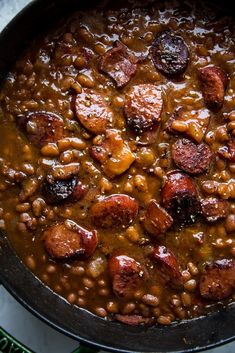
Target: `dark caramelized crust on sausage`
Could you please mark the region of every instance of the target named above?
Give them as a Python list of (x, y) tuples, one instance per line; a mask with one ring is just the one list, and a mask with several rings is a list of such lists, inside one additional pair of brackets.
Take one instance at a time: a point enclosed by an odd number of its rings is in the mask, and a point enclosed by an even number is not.
[(46, 144), (55, 142), (60, 139), (64, 136), (64, 123), (62, 118), (54, 113), (41, 111), (39, 112), (26, 113), (25, 115), (19, 115), (17, 118), (17, 123), (21, 129), (25, 132), (29, 140), (34, 144), (40, 147)]
[(206, 299), (213, 300), (221, 300), (231, 295), (235, 288), (235, 260), (223, 259), (222, 260), (218, 260), (206, 265), (204, 272), (200, 279), (199, 287), (201, 296)]
[(58, 204), (64, 202), (75, 202), (79, 200), (84, 197), (86, 192), (86, 187), (75, 177), (74, 177), (64, 180), (50, 180), (52, 181), (45, 180), (42, 185), (42, 189), (41, 190), (44, 197), (48, 204)]
[(172, 157), (176, 165), (181, 169), (188, 173), (193, 174), (200, 174), (206, 172), (209, 168), (211, 164), (212, 160), (212, 153), (208, 145), (204, 143), (197, 144), (189, 140), (184, 138), (185, 139), (178, 139), (172, 146)]
[(125, 227), (129, 226), (135, 219), (138, 213), (138, 207), (139, 209), (138, 203), (135, 199), (127, 195), (123, 194), (114, 194), (97, 201), (91, 208), (90, 212), (93, 222), (96, 226), (105, 228), (114, 227), (118, 226)]
[(159, 71), (168, 76), (174, 76), (182, 74), (186, 70), (189, 60), (189, 51), (187, 46), (183, 38), (174, 34), (173, 32), (169, 31), (163, 31), (165, 32), (158, 33), (151, 47), (150, 51), (153, 62), (155, 66)]
[(160, 116), (162, 111), (163, 103), (160, 90), (156, 85), (148, 84), (142, 84), (134, 86), (128, 91), (126, 95), (126, 99), (124, 108), (124, 112), (127, 120), (127, 124), (130, 128), (132, 130), (137, 133), (141, 133), (146, 130), (153, 128), (155, 126), (159, 125), (161, 118)]
[(77, 180), (77, 183), (74, 189), (73, 190), (72, 194), (69, 196), (68, 201), (73, 203), (79, 201), (84, 198), (88, 190), (88, 187), (81, 182), (82, 181)]
[(62, 202), (68, 199), (72, 194), (77, 184), (77, 179), (75, 178), (71, 178), (67, 180), (59, 180), (50, 182), (46, 180), (43, 182), (42, 187), (42, 194), (49, 205), (50, 204), (54, 204)]
[(165, 233), (171, 227), (173, 223), (173, 219), (172, 218), (165, 209), (160, 206), (155, 200), (151, 200), (146, 210), (144, 217), (143, 223), (145, 228), (149, 234), (156, 237)]
[(162, 189), (161, 194), (163, 207), (166, 208), (173, 218), (174, 222), (182, 225), (187, 224), (194, 223), (200, 211), (200, 203), (198, 199), (198, 195), (197, 191), (196, 186), (192, 178), (185, 174), (181, 172), (177, 171), (172, 171), (167, 174), (167, 179)]
[(180, 288), (183, 284), (182, 277), (180, 270), (180, 267), (178, 261), (173, 253), (168, 249), (164, 246), (156, 246), (150, 255), (151, 260), (156, 263), (157, 268), (161, 276), (164, 280), (165, 281), (174, 287)]
[(201, 201), (201, 206), (202, 214), (206, 219), (209, 222), (214, 222), (227, 216), (229, 211), (229, 205), (228, 201), (215, 198), (216, 197), (211, 197)]
[(97, 235), (96, 231), (89, 231), (74, 223), (75, 222), (70, 222), (72, 227), (69, 227), (67, 223), (57, 224), (45, 230), (42, 238), (44, 246), (49, 255), (53, 258), (60, 260), (66, 259), (81, 258), (86, 258), (92, 255), (96, 247), (97, 243)]
[(100, 63), (100, 70), (108, 74), (116, 83), (117, 87), (122, 87), (126, 85), (135, 74), (137, 69), (137, 65), (138, 59), (122, 42), (117, 41), (112, 49), (108, 50), (102, 57)]
[(109, 270), (109, 274), (112, 280), (112, 284), (113, 292), (119, 297), (131, 298), (134, 296), (135, 292), (138, 288), (143, 282), (146, 278), (146, 273), (138, 262), (134, 259), (128, 256), (124, 255), (119, 255), (117, 256), (112, 256), (109, 260), (108, 268)]
[(228, 83), (228, 78), (226, 74), (220, 67), (214, 66), (209, 66), (203, 68), (199, 70), (199, 78), (201, 83), (201, 87), (204, 99), (207, 106), (212, 110), (217, 111), (221, 108), (223, 104), (225, 91)]

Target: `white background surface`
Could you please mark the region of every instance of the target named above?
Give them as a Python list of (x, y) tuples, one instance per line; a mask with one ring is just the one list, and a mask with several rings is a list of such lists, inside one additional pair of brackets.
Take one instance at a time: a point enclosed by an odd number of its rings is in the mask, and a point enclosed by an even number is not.
[[(37, 353), (69, 353), (79, 346), (77, 342), (59, 333), (42, 322), (29, 313), (8, 294), (5, 289), (0, 286), (0, 325), (19, 340)], [(0, 31), (15, 14), (29, 2), (29, 0), (0, 0)], [(231, 343), (221, 347), (207, 351), (209, 353), (235, 353), (235, 343)]]

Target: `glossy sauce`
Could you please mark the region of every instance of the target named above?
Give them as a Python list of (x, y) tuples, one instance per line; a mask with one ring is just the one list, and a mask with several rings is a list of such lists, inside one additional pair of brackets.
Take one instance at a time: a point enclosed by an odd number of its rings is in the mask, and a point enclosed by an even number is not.
[[(154, 318), (160, 324), (169, 324), (173, 321), (192, 318), (206, 313), (213, 308), (215, 302), (203, 298), (199, 292), (199, 281), (206, 263), (220, 259), (232, 259), (235, 255), (235, 163), (217, 153), (222, 148), (226, 148), (235, 132), (235, 70), (234, 23), (232, 18), (218, 16), (201, 5), (173, 3), (155, 4), (142, 8), (80, 12), (75, 14), (45, 38), (35, 41), (9, 74), (0, 93), (1, 106), (0, 115), (1, 132), (0, 149), (0, 204), (1, 228), (5, 229), (15, 249), (24, 262), (44, 283), (73, 304), (87, 309), (102, 317), (113, 319), (115, 314), (128, 315), (139, 315), (145, 318)], [(210, 224), (200, 214), (194, 224), (183, 226), (175, 224), (159, 237), (154, 238), (143, 228), (143, 219), (147, 206), (152, 199), (161, 204), (161, 191), (168, 172), (176, 169), (171, 154), (171, 145), (181, 137), (203, 141), (211, 148), (213, 159), (207, 172), (192, 176), (196, 185), (199, 199), (214, 197), (228, 201), (228, 211), (226, 217)], [(117, 130), (130, 150), (123, 158), (116, 152), (116, 159), (120, 158), (118, 169), (126, 163), (130, 166), (120, 175), (111, 175), (96, 161), (91, 157), (90, 148), (98, 143), (101, 137), (86, 130), (76, 118), (75, 99), (85, 88), (102, 95), (112, 114), (111, 128)], [(154, 84), (161, 91), (163, 102), (160, 125), (155, 143), (146, 146), (140, 143), (143, 136), (135, 135), (127, 126), (123, 108), (131, 87), (142, 84)], [(59, 261), (50, 257), (43, 246), (42, 234), (49, 226), (70, 220), (89, 230), (97, 228), (98, 245), (94, 253), (88, 259)], [(189, 49), (189, 61), (186, 71), (179, 77), (168, 78), (155, 68), (149, 50), (157, 34), (166, 29), (182, 37)], [(74, 203), (48, 204), (41, 190), (41, 186), (55, 162), (62, 164), (79, 163), (78, 179), (88, 190), (82, 199)], [(136, 199), (139, 205), (138, 215), (128, 227), (99, 228), (94, 226), (90, 211), (97, 199), (114, 194), (126, 194)], [(63, 118), (66, 133), (64, 137), (46, 146), (40, 147), (34, 145), (17, 125), (17, 118), (21, 113), (45, 111), (57, 114)], [(118, 297), (112, 287), (112, 281), (107, 268), (110, 257), (116, 253), (132, 257), (148, 272), (148, 279), (140, 284), (131, 297)], [(113, 47), (116, 39), (126, 45), (138, 59), (136, 72), (127, 84), (118, 89), (113, 79), (99, 70), (99, 62), (103, 54)], [(229, 78), (222, 109), (214, 113), (205, 106), (198, 76), (198, 68), (214, 65), (225, 71)], [(178, 287), (171, 286), (160, 275), (161, 269), (149, 256), (156, 244), (167, 247), (176, 256), (182, 277), (182, 285)], [(168, 120), (178, 107), (183, 107), (187, 125), (196, 121), (198, 130), (192, 129), (188, 136), (167, 132), (165, 127)], [(224, 302), (233, 302), (233, 292)]]

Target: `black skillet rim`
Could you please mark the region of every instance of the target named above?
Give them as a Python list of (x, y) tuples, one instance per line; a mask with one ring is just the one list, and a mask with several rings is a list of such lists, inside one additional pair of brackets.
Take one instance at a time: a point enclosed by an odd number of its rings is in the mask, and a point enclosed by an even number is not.
[[(234, 326), (235, 322), (235, 304), (206, 316), (162, 327), (155, 326), (147, 329), (144, 327), (131, 327), (115, 322), (109, 322), (90, 313), (86, 310), (74, 306), (53, 292), (50, 288), (46, 286), (28, 270), (17, 255), (8, 240), (5, 234), (1, 232), (0, 241), (0, 280), (4, 287), (12, 294), (15, 299), (34, 315), (52, 327), (83, 344), (93, 348), (123, 353), (148, 353), (179, 352), (183, 353), (201, 351), (216, 347), (235, 340)], [(124, 337), (134, 339), (141, 339), (140, 347), (130, 348), (125, 348), (120, 342), (120, 337)], [(81, 326), (76, 333), (68, 323), (72, 322), (71, 318), (81, 321), (82, 328), (86, 322), (85, 332), (81, 333)], [(89, 329), (93, 330), (98, 328), (95, 338), (85, 337), (86, 333)], [(113, 331), (116, 332), (114, 346), (111, 338), (111, 342), (105, 342), (107, 338), (112, 336)], [(145, 351), (144, 348), (149, 340), (156, 342)], [(62, 309), (66, 315), (59, 317), (57, 312)], [(169, 340), (163, 339), (159, 338), (159, 333), (164, 335)], [(101, 337), (105, 335), (105, 340), (98, 342)], [(175, 338), (178, 346), (174, 347)], [(225, 335), (229, 327), (230, 333)], [(172, 338), (172, 342), (168, 341)], [(187, 340), (189, 344), (187, 348)], [(156, 350), (159, 346), (160, 350)]]
[[(83, 309), (78, 308), (71, 305), (52, 291), (47, 287), (29, 271), (19, 258), (10, 244), (5, 234), (1, 232), (0, 237), (0, 279), (5, 288), (28, 310), (40, 319), (59, 331), (91, 347), (117, 352), (156, 352), (156, 344), (160, 352), (196, 352), (219, 346), (232, 341), (235, 339), (235, 334), (233, 329), (235, 322), (235, 304), (207, 316), (175, 324), (169, 326), (148, 328), (140, 327), (130, 327), (119, 323), (106, 321), (94, 315)], [(21, 24), (29, 19), (32, 14), (36, 15), (38, 11), (45, 15), (45, 3), (41, 0), (34, 0), (23, 9), (6, 27), (0, 35), (0, 46), (8, 36), (8, 34)], [(132, 344), (131, 339), (134, 343), (138, 340), (137, 348), (132, 349), (131, 347), (125, 348), (125, 343), (120, 344), (120, 336), (128, 340), (128, 345)], [(81, 334), (84, 323), (86, 324), (85, 331), (91, 329), (92, 333), (95, 329), (96, 338), (92, 338), (90, 333), (87, 338), (87, 332)], [(47, 11), (52, 9), (56, 6), (54, 1), (47, 1)], [(73, 329), (78, 323), (81, 320), (81, 327), (77, 327), (78, 331), (76, 333)], [(66, 315), (58, 316), (58, 309), (62, 309)], [(186, 334), (191, 341), (186, 344), (183, 339)], [(178, 331), (181, 331), (181, 341), (177, 340)], [(4, 66), (5, 64), (0, 56), (0, 64)], [(193, 337), (189, 337), (193, 330), (195, 331)], [(154, 346), (149, 345), (149, 341), (154, 342)], [(16, 44), (11, 43), (12, 46), (11, 51)], [(174, 347), (176, 341), (179, 347)], [(68, 322), (65, 326), (65, 317)], [(65, 0), (61, 0), (61, 2), (65, 4)], [(156, 341), (159, 337), (160, 333), (160, 341)], [(73, 322), (75, 317), (78, 321)]]

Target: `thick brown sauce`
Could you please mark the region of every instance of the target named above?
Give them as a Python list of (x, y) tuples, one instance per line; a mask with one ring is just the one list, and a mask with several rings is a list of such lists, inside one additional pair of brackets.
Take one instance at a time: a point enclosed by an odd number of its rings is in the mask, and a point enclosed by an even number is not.
[[(169, 3), (165, 5), (156, 4), (146, 9), (122, 9), (118, 11), (92, 11), (75, 14), (55, 31), (42, 40), (36, 41), (10, 72), (0, 93), (1, 107), (1, 133), (0, 146), (1, 166), (0, 187), (1, 227), (5, 229), (19, 256), (42, 281), (73, 304), (83, 307), (103, 317), (112, 317), (114, 313), (135, 314), (157, 318), (158, 323), (168, 324), (175, 320), (190, 318), (206, 313), (214, 302), (203, 300), (199, 294), (197, 284), (206, 261), (235, 257), (234, 223), (235, 205), (235, 164), (219, 157), (217, 152), (235, 132), (230, 123), (235, 121), (235, 79), (234, 72), (235, 60), (234, 27), (233, 20), (227, 17), (219, 18), (212, 11), (192, 5), (181, 6)], [(180, 136), (164, 132), (163, 126), (178, 106), (183, 106), (190, 118), (199, 111), (202, 118), (210, 115), (210, 122), (203, 139), (210, 147), (214, 154), (213, 163), (208, 172), (194, 177), (201, 197), (216, 196), (229, 201), (229, 215), (227, 219), (208, 224), (201, 218), (194, 224), (181, 229), (174, 227), (157, 241), (168, 248), (178, 257), (184, 280), (184, 288), (177, 289), (165, 284), (159, 276), (156, 266), (148, 257), (154, 243), (153, 239), (145, 232), (140, 219), (150, 200), (154, 199), (160, 202), (161, 188), (167, 172), (176, 168), (171, 158), (171, 146)], [(110, 195), (119, 193), (127, 194), (138, 200), (140, 207), (138, 219), (128, 228), (98, 229), (99, 245), (92, 257), (85, 261), (74, 260), (62, 262), (52, 260), (44, 250), (41, 239), (42, 231), (52, 224), (70, 219), (87, 228), (94, 229), (89, 214), (90, 207), (100, 195)], [(95, 137), (82, 128), (76, 118), (73, 107), (74, 97), (85, 86), (103, 94), (115, 116), (112, 127), (120, 131), (123, 138), (130, 141), (136, 160), (125, 173), (110, 180), (104, 175), (100, 165), (91, 158), (89, 151)], [(156, 143), (149, 146), (136, 145), (130, 132), (126, 127), (123, 109), (125, 94), (131, 86), (144, 83), (155, 84), (162, 90), (164, 110), (161, 115), (161, 127)], [(40, 192), (40, 184), (55, 160), (63, 164), (77, 161), (81, 164), (79, 179), (90, 189), (85, 197), (76, 203), (52, 206), (45, 203)], [(41, 150), (30, 143), (26, 135), (19, 130), (15, 122), (17, 115), (30, 111), (47, 111), (61, 114), (69, 136), (79, 138), (73, 145), (54, 144), (52, 150)], [(155, 68), (148, 52), (156, 34), (164, 29), (170, 29), (185, 40), (190, 52), (190, 60), (185, 73), (179, 80), (167, 78)], [(134, 258), (146, 267), (149, 273), (149, 280), (137, 290), (132, 299), (118, 298), (112, 292), (111, 281), (107, 273), (107, 258), (116, 250)], [(125, 87), (117, 89), (112, 79), (98, 70), (98, 58), (113, 46), (115, 40), (119, 40), (137, 55), (145, 58), (137, 63), (137, 72)], [(225, 94), (223, 108), (215, 114), (206, 108), (198, 80), (198, 69), (211, 64), (221, 67), (229, 75), (229, 85)], [(23, 184), (29, 193), (34, 186), (36, 190), (23, 200), (19, 200), (22, 184), (16, 184), (7, 167), (26, 174)], [(147, 293), (158, 299), (152, 307), (143, 297)], [(84, 49), (89, 57), (88, 64), (84, 66), (81, 53)], [(234, 300), (231, 295), (227, 301)]]

